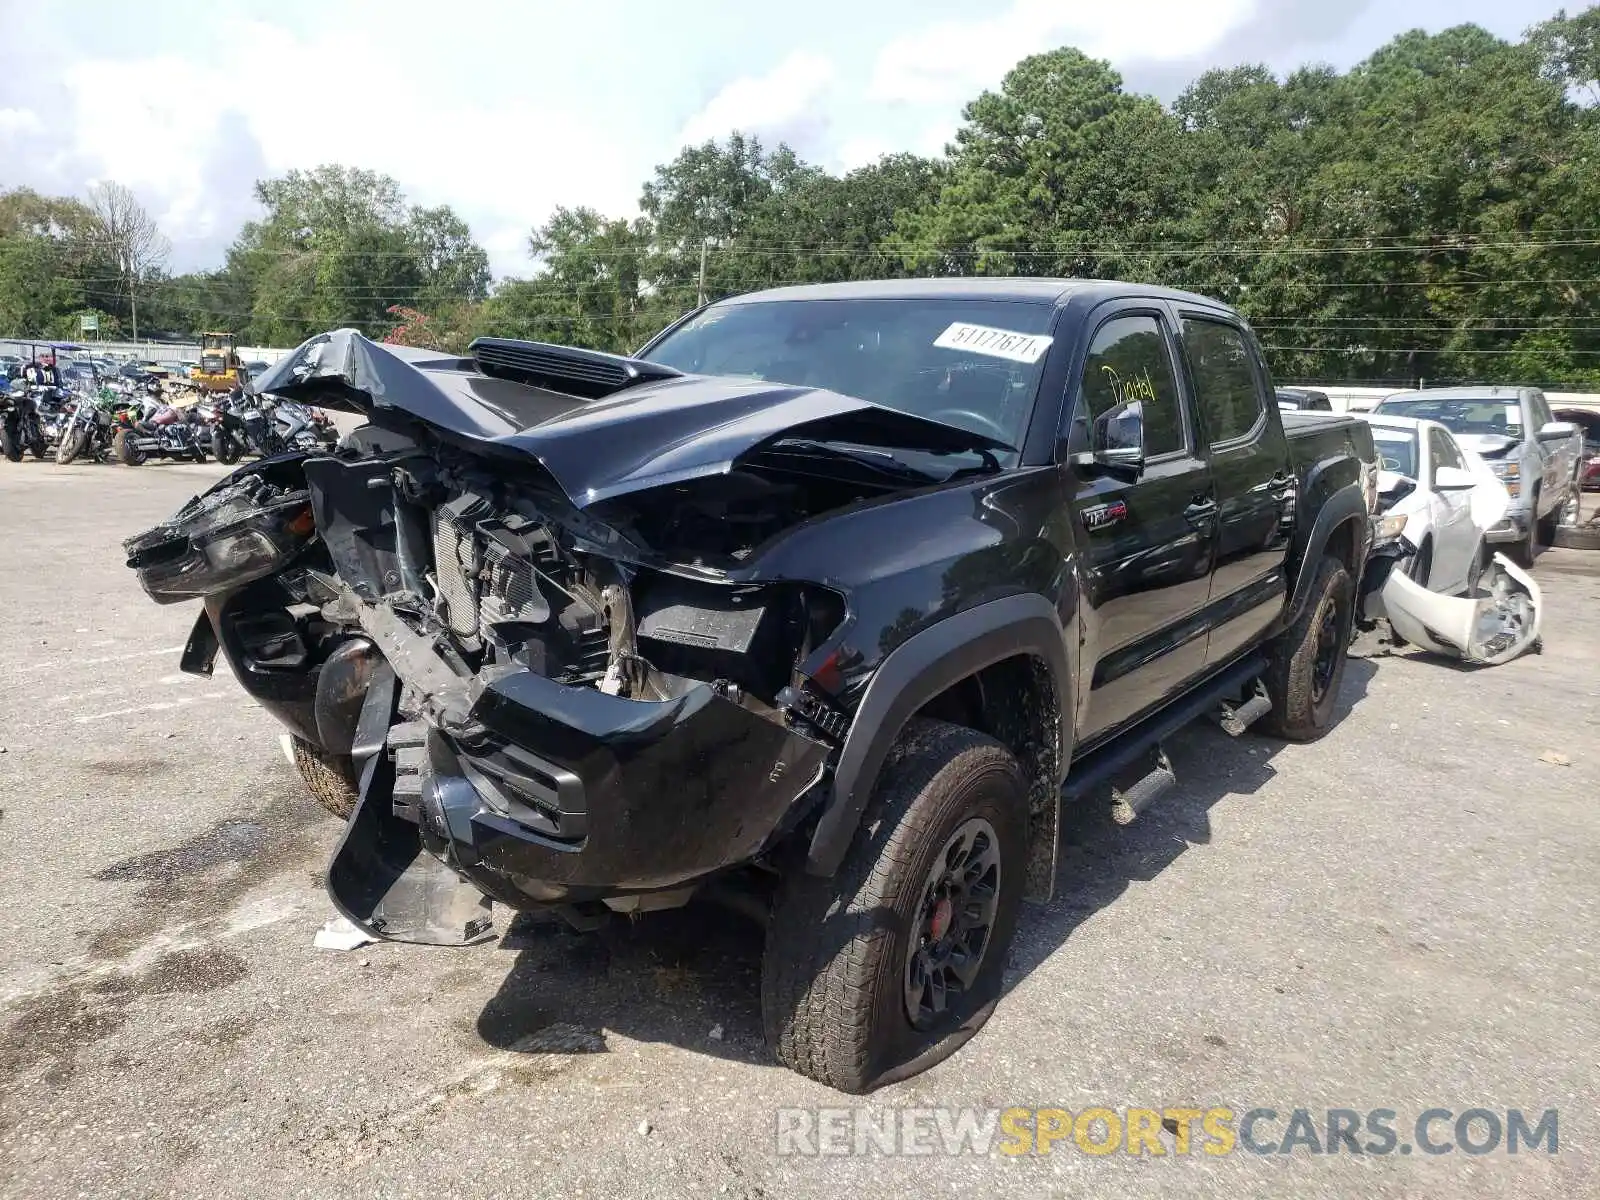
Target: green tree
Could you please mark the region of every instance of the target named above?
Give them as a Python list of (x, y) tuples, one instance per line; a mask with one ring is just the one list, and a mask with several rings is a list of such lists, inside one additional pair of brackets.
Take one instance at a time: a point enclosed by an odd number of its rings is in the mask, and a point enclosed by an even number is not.
[(251, 294), (250, 338), (267, 343), (292, 343), (323, 329), (348, 325), (378, 336), (392, 327), (391, 305), (421, 303), (437, 307), (444, 302), (480, 300), (488, 288), (487, 258), (449, 208), (409, 209), (395, 180), (373, 172), (338, 166), (326, 166), (256, 183), (256, 199), (268, 210), (263, 220), (247, 223), (228, 255), (227, 274), (243, 279)]
[(986, 92), (966, 107), (948, 173), (935, 203), (907, 214), (902, 223), (911, 266), (939, 273), (981, 273), (1077, 276), (1118, 273), (1141, 277), (1155, 274), (1148, 256), (1121, 250), (1181, 235), (1184, 215), (1195, 199), (1187, 184), (1187, 161), (1180, 123), (1154, 99), (1125, 94), (1120, 76), (1106, 64), (1071, 48), (1026, 58), (1007, 75), (999, 92)]

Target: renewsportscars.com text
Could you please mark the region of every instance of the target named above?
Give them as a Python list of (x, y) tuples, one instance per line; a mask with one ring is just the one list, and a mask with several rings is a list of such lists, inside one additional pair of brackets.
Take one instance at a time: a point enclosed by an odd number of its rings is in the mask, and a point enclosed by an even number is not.
[(775, 1113), (776, 1152), (781, 1156), (1016, 1156), (1053, 1154), (1222, 1157), (1236, 1155), (1346, 1155), (1350, 1156), (1559, 1153), (1559, 1111), (1437, 1106), (1407, 1116), (1389, 1109), (1164, 1106), (1157, 1108), (1091, 1106), (1075, 1111), (1056, 1107), (968, 1108), (784, 1108)]

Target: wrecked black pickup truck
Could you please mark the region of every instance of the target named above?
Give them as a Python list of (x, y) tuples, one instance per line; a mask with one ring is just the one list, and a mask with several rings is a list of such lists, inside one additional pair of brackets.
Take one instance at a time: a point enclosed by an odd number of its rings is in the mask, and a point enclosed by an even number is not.
[(575, 922), (682, 905), (699, 892), (736, 896), (768, 917), (761, 1009), (773, 1052), (786, 1065), (844, 1091), (862, 1091), (935, 1062), (971, 1036), (994, 1007), (1022, 900), (1050, 895), (1062, 797), (1108, 796), (1125, 822), (1173, 782), (1162, 739), (1202, 715), (1307, 740), (1331, 725), (1372, 527), (1377, 465), (1367, 426), (1336, 414), (1281, 414), (1255, 338), (1232, 310), (1196, 295), (1105, 281), (911, 280), (785, 289), (718, 302), (687, 316), (632, 357), (483, 337), (462, 357), (376, 344), (347, 329), (309, 339), (258, 381), (262, 390), (365, 418), (333, 451), (281, 455), (240, 469), (159, 527), (127, 541), (129, 562), (156, 601), (204, 600), (182, 667), (208, 674), (220, 648), (241, 684), (286, 726), (312, 792), (349, 824), (328, 871), (329, 893), (347, 917), (379, 938), (464, 945), (491, 936), (490, 905), (555, 909)]

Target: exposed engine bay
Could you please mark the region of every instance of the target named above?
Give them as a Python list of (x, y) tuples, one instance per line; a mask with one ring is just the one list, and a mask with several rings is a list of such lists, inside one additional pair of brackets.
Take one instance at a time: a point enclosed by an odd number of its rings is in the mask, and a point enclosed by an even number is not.
[[(667, 489), (650, 504), (613, 502), (614, 527), (577, 511), (552, 493), (491, 476), (467, 456), (403, 451), (369, 458), (313, 458), (303, 465), (317, 525), (332, 560), (332, 575), (308, 568), (299, 576), (305, 595), (331, 622), (365, 624), (360, 607), (376, 605), (390, 610), (465, 676), (524, 668), (559, 683), (630, 699), (667, 701), (696, 683), (712, 683), (735, 696), (773, 706), (801, 657), (843, 617), (842, 598), (821, 587), (784, 583), (754, 585), (715, 581), (718, 567), (736, 564), (762, 542), (817, 511), (858, 500), (866, 489), (828, 482), (808, 487), (744, 471)], [(696, 573), (680, 574), (654, 547), (668, 546)]]

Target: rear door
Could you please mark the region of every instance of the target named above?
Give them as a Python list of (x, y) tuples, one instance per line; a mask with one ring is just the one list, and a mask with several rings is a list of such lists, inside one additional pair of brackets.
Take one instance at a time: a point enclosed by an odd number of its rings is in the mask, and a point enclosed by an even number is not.
[(1287, 599), (1286, 558), (1293, 525), (1295, 480), (1289, 466), (1288, 447), (1265, 372), (1248, 334), (1234, 321), (1218, 313), (1180, 311), (1183, 356), (1216, 491), (1218, 510), (1216, 560), (1210, 595), (1208, 664), (1221, 664), (1258, 639), (1282, 613)]
[(1071, 508), (1085, 556), (1083, 620), (1084, 651), (1078, 727), (1084, 743), (1111, 730), (1172, 695), (1203, 670), (1206, 644), (1203, 612), (1210, 590), (1215, 503), (1209, 468), (1198, 452), (1193, 423), (1179, 388), (1176, 352), (1169, 316), (1161, 305), (1120, 307), (1098, 313), (1087, 356), (1065, 409), (1070, 423), (1064, 439), (1069, 453), (1087, 452), (1093, 420), (1119, 403), (1137, 400), (1141, 410), (1146, 462), (1141, 476), (1131, 483), (1069, 466), (1078, 476)]

